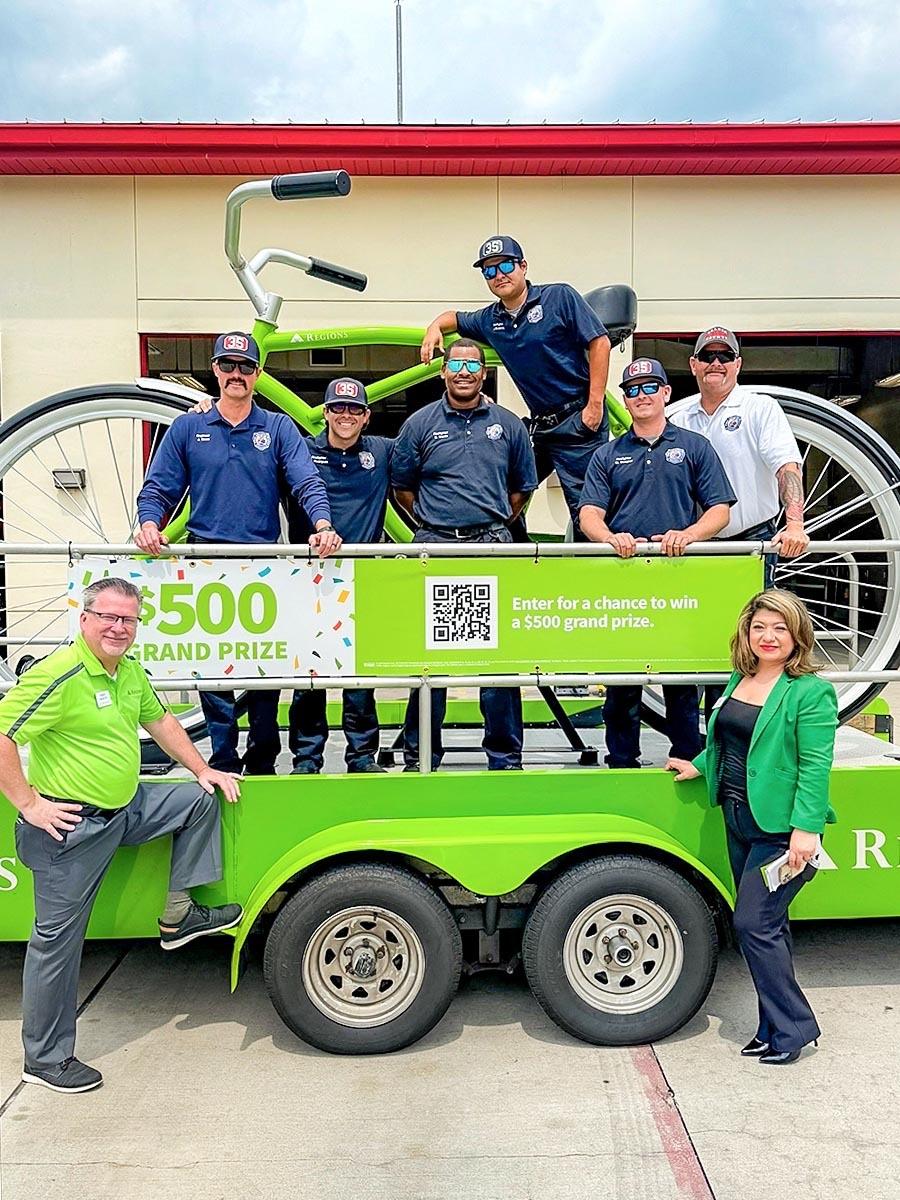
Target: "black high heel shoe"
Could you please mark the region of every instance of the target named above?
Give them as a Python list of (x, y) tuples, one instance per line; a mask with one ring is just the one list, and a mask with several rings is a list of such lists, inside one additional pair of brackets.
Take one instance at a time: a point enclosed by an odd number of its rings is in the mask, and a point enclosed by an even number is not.
[(798, 1060), (801, 1053), (800, 1049), (778, 1052), (772, 1051), (760, 1055), (758, 1059), (759, 1062), (766, 1065), (788, 1065)]
[(740, 1050), (741, 1056), (750, 1057), (759, 1057), (768, 1053), (770, 1048), (768, 1043), (755, 1037)]

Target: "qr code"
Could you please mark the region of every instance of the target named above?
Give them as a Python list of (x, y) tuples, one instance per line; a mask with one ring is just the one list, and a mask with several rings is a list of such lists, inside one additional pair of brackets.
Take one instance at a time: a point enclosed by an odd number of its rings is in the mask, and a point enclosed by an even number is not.
[(426, 580), (426, 650), (497, 649), (497, 577), (432, 577)]

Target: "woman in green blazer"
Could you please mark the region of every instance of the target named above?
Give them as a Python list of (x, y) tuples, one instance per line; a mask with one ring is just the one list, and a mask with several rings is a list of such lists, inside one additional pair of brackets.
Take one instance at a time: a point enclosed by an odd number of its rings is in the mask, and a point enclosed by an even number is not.
[[(744, 607), (731, 646), (733, 674), (709, 721), (706, 748), (693, 762), (671, 758), (667, 763), (678, 781), (705, 775), (711, 800), (723, 808), (729, 856), (736, 886), (734, 926), (759, 999), (758, 1031), (740, 1053), (770, 1066), (795, 1062), (804, 1046), (818, 1037), (820, 1027), (794, 975), (787, 908), (816, 870), (809, 864), (825, 826), (836, 819), (827, 799), (838, 715), (834, 686), (815, 675), (813, 625), (804, 604), (792, 593), (774, 589), (759, 593)], [(800, 872), (771, 894), (759, 869), (788, 851), (788, 866)]]

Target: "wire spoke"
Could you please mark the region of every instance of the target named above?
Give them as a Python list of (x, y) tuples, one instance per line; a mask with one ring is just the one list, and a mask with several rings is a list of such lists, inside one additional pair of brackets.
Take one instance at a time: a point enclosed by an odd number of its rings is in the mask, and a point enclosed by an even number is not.
[[(67, 509), (58, 498), (42, 487), (33, 479), (21, 472), (17, 466), (12, 466), (7, 474), (16, 476), (36, 489), (39, 493), (47, 498), (67, 516), (74, 518), (92, 532), (98, 532), (94, 526), (89, 522), (75, 509)], [(69, 540), (52, 530), (42, 522), (41, 522), (50, 534), (58, 540)], [(12, 499), (12, 504), (26, 512), (24, 505)]]
[[(84, 438), (84, 426), (79, 423), (78, 428), (79, 437), (83, 456), (83, 461), (85, 462), (86, 488), (90, 488), (96, 506), (95, 510), (102, 540), (108, 542), (109, 540), (103, 531), (102, 520), (99, 514), (100, 510), (93, 479), (93, 472), (87, 468), (88, 458)], [(108, 426), (108, 421), (104, 423)]]
[[(815, 573), (809, 568), (800, 573), (804, 577), (844, 586), (848, 586), (848, 581), (837, 577)], [(858, 587), (863, 588), (871, 588), (887, 592), (894, 590), (885, 585), (860, 580)], [(794, 577), (794, 573), (789, 570), (782, 571), (776, 568), (775, 575), (777, 579), (787, 581)]]
[(127, 500), (111, 433), (110, 421), (104, 423), (111, 456), (123, 505), (124, 523), (130, 534), (133, 527), (132, 507)]
[[(63, 458), (68, 470), (74, 473), (77, 470), (72, 465), (67, 452), (60, 441), (58, 434), (53, 434), (53, 440)], [(92, 510), (89, 497), (85, 487), (84, 496), (85, 503), (90, 510), (96, 523), (95, 528), (98, 534), (103, 540), (102, 525), (99, 514)], [(85, 474), (87, 483), (88, 474), (87, 461), (85, 457)]]

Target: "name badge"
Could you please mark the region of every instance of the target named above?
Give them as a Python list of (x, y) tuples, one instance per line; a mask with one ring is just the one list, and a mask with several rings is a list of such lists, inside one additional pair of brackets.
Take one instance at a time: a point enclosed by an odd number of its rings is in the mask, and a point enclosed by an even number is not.
[(95, 698), (97, 707), (101, 709), (112, 705), (112, 699), (109, 691), (106, 690), (95, 692)]

